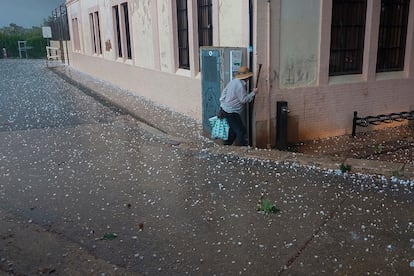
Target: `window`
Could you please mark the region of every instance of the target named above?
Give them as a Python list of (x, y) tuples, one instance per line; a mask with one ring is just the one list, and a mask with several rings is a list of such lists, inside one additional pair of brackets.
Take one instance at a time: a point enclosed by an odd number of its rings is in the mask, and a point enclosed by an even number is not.
[(380, 21), (377, 60), (377, 72), (398, 71), (403, 70), (404, 64), (407, 29), (409, 9), (409, 0), (381, 0), (381, 7)]
[(117, 57), (127, 59), (132, 59), (132, 50), (131, 39), (129, 19), (128, 5), (129, 4), (125, 2), (118, 5), (113, 6), (112, 11), (113, 9), (114, 28), (116, 43), (116, 49)]
[(99, 14), (98, 12), (94, 12), (89, 14), (90, 26), (91, 30), (92, 50), (93, 53), (98, 55), (102, 54), (102, 49), (101, 38), (100, 29)]
[(119, 18), (119, 10), (118, 6), (114, 6), (113, 9), (114, 18), (115, 24), (115, 30), (117, 49), (117, 53), (118, 57), (122, 58), (123, 57), (121, 33), (121, 30)]
[(213, 42), (212, 31), (212, 0), (199, 0), (197, 1), (198, 7), (198, 30), (199, 42), (199, 46), (212, 46)]
[(128, 4), (126, 3), (122, 3), (124, 4), (121, 4), (123, 15), (125, 31), (126, 48), (127, 52), (128, 59), (132, 59), (132, 50), (131, 46), (130, 29), (129, 21)]
[(177, 0), (177, 18), (178, 40), (179, 63), (179, 68), (190, 69), (189, 58), (189, 49), (188, 26), (188, 17), (187, 0)]
[(365, 28), (367, 0), (333, 0), (331, 31), (331, 42), (330, 53), (329, 76), (351, 74), (358, 74), (362, 73), (363, 55)]
[(73, 46), (75, 51), (80, 51), (81, 49), (80, 44), (80, 40), (79, 27), (78, 18), (76, 17), (74, 18), (72, 18), (72, 23), (73, 41)]

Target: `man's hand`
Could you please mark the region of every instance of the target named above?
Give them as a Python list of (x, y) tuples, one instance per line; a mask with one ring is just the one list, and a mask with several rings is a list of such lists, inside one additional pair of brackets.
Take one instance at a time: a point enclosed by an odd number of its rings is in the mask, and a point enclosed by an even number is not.
[(258, 88), (254, 88), (253, 91), (255, 95), (258, 94)]

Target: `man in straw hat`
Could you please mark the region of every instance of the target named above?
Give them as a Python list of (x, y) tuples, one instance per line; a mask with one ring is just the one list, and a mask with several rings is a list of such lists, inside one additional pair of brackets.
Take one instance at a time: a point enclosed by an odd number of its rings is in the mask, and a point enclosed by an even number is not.
[(245, 66), (241, 66), (236, 74), (234, 79), (229, 82), (223, 91), (220, 100), (220, 105), (223, 117), (227, 119), (230, 127), (228, 140), (223, 142), (226, 145), (232, 145), (236, 139), (236, 141), (238, 146), (247, 146), (246, 136), (246, 129), (242, 121), (241, 116), (245, 108), (245, 104), (252, 101), (258, 92), (257, 87), (251, 92), (247, 94), (246, 80), (252, 77), (253, 73), (249, 71), (249, 68)]

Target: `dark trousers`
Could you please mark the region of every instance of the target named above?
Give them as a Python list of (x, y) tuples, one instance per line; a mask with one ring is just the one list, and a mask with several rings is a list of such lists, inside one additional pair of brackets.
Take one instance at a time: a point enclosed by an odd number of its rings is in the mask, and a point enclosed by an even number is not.
[(232, 145), (236, 139), (236, 141), (238, 146), (247, 146), (247, 142), (245, 138), (246, 133), (246, 129), (243, 123), (239, 114), (237, 113), (231, 113), (223, 112), (223, 117), (226, 118), (230, 127), (228, 140), (223, 142), (226, 145)]

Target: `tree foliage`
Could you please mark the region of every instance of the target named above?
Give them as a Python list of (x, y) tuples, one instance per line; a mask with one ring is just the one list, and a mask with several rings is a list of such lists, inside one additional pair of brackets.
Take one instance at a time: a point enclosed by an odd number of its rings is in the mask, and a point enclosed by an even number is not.
[[(24, 28), (13, 23), (6, 27), (0, 28), (0, 48), (6, 48), (8, 57), (13, 58), (19, 58), (18, 41), (26, 41), (27, 53), (28, 58), (46, 58), (46, 51), (47, 41), (43, 38), (42, 33), (41, 27), (33, 27), (30, 29)], [(24, 58), (26, 55), (24, 52)]]

